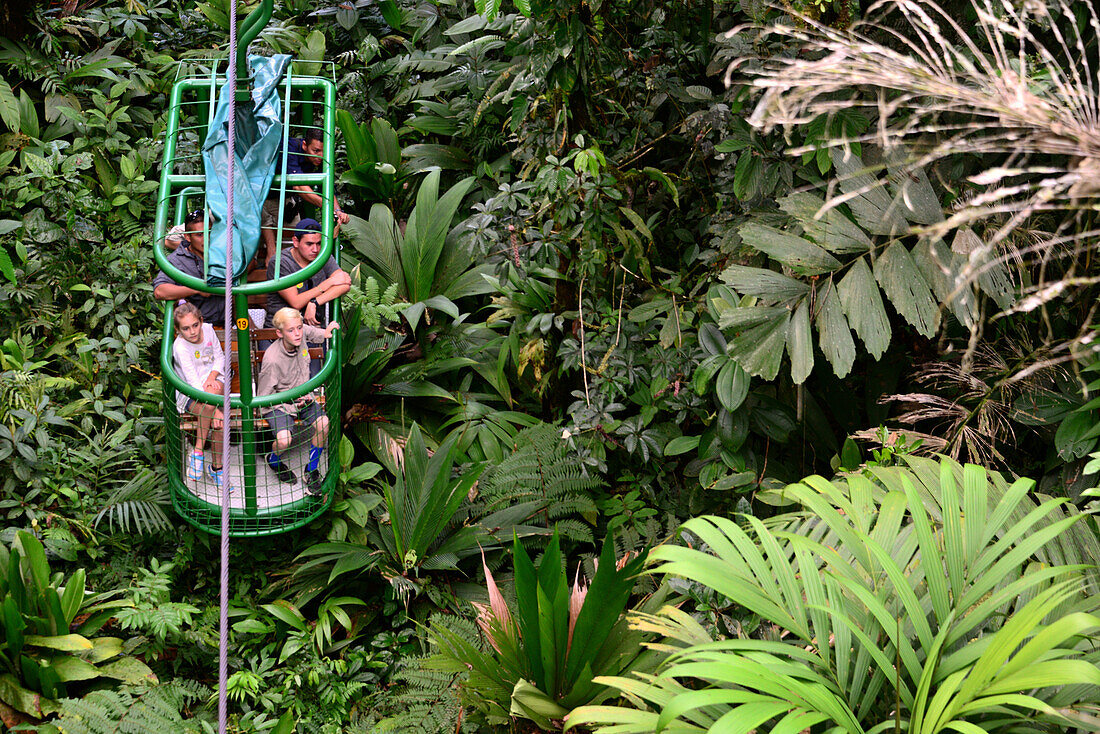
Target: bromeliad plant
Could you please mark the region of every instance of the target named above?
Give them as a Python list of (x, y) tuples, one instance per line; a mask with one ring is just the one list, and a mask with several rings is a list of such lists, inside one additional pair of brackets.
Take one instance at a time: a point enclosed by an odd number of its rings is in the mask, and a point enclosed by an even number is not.
[(513, 716), (530, 720), (544, 730), (560, 728), (561, 721), (574, 707), (600, 701), (611, 693), (595, 676), (616, 675), (636, 665), (645, 654), (638, 634), (628, 629), (623, 613), (637, 574), (644, 564), (645, 554), (628, 556), (616, 563), (613, 539), (605, 540), (591, 584), (583, 584), (579, 571), (570, 590), (556, 531), (537, 568), (517, 538), (514, 542), (516, 608), (514, 613), (503, 597), (487, 565), (485, 569), (490, 605), (480, 606), (478, 622), (492, 649), (482, 651), (462, 636), (438, 623), (431, 628), (431, 638), (440, 650), (428, 665), (456, 672), (470, 671), (468, 679), (461, 684), (461, 696), (492, 724), (506, 724)]
[(636, 707), (591, 706), (572, 713), (568, 726), (593, 725), (596, 732), (631, 734), (655, 732), (792, 733), (808, 730), (850, 733), (1049, 732), (1096, 728), (1083, 720), (1100, 700), (1100, 669), (1096, 667), (1100, 634), (1094, 566), (1098, 540), (1079, 515), (1063, 513), (1064, 500), (1032, 501), (1032, 481), (1020, 480), (1011, 485), (977, 466), (909, 457), (909, 467), (881, 467), (831, 482), (815, 476), (781, 490), (782, 497), (802, 508), (766, 523), (749, 516), (744, 527), (721, 517), (699, 517), (683, 526), (697, 541), (690, 547), (667, 545), (654, 549), (655, 572), (680, 577), (714, 590), (783, 632), (764, 639), (744, 637), (715, 641), (684, 612), (666, 607), (659, 615), (638, 614), (633, 624), (686, 647), (674, 653), (658, 676), (596, 679), (620, 689)]
[[(104, 678), (133, 683), (155, 683), (157, 679), (147, 666), (135, 658), (123, 655), (123, 640), (112, 637), (92, 637), (114, 613), (117, 607), (130, 605), (129, 601), (109, 598), (115, 594), (85, 595), (85, 571), (79, 569), (66, 580), (60, 572), (51, 574), (42, 543), (28, 532), (19, 530), (10, 548), (0, 545), (0, 665), (0, 703), (38, 719), (58, 710), (57, 699), (76, 694), (75, 687), (90, 681)], [(74, 631), (70, 631), (79, 614), (87, 617)]]

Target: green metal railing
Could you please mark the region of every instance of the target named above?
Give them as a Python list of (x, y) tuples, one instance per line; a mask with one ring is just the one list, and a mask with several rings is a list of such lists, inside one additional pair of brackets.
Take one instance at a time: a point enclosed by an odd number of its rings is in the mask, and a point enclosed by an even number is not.
[[(334, 218), (335, 84), (327, 78), (292, 74), (293, 64), (281, 83), (284, 94), (284, 139), (281, 170), (285, 171), (293, 108), (315, 103), (314, 92), (321, 92), (324, 141), (320, 173), (277, 175), (270, 190), (281, 198), (276, 226), (276, 278), (254, 282), (234, 283), (233, 311), (235, 316), (239, 393), (231, 397), (239, 448), (242, 501), (231, 501), (230, 536), (253, 537), (289, 531), (309, 523), (329, 506), (339, 473), (340, 411), (340, 366), (343, 362), (341, 333), (334, 332), (318, 373), (302, 385), (274, 395), (254, 396), (252, 343), (248, 311), (248, 297), (278, 291), (300, 284), (318, 272), (332, 255), (339, 257), (332, 233)], [(176, 170), (197, 156), (179, 155), (181, 134), (194, 129), (203, 141), (217, 99), (219, 61), (212, 61), (208, 71), (177, 78), (171, 96), (155, 227), (154, 255), (159, 268), (176, 283), (203, 293), (221, 295), (225, 288), (208, 285), (205, 280), (184, 273), (170, 263), (163, 242), (171, 221), (181, 223), (191, 199), (203, 196), (205, 176)], [(317, 497), (295, 490), (259, 501), (257, 459), (268, 439), (260, 422), (262, 409), (302, 398), (323, 387), (329, 427), (326, 445), (327, 459), (321, 492)], [(167, 303), (160, 357), (164, 386), (165, 419), (168, 430), (168, 463), (173, 505), (191, 525), (215, 534), (220, 532), (220, 506), (189, 485), (183, 474), (184, 438), (175, 399), (177, 391), (200, 403), (221, 407), (224, 399), (187, 384), (178, 374), (173, 363), (174, 304)], [(283, 236), (283, 202), (290, 187), (298, 185), (320, 186), (322, 234), (321, 250), (313, 263), (290, 275), (279, 274)], [(199, 124), (182, 125), (184, 114), (198, 110)], [(339, 313), (339, 298), (331, 302), (334, 316)], [(204, 233), (209, 227), (204, 217)]]

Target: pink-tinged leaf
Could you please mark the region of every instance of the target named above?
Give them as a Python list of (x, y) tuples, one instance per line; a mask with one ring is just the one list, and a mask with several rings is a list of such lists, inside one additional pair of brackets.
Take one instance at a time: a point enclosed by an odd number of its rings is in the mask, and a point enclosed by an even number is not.
[(588, 583), (582, 583), (580, 575), (580, 563), (578, 565), (573, 588), (569, 599), (568, 616), (567, 649), (567, 655), (571, 646), (574, 628), (588, 590)]
[(477, 603), (472, 603), (478, 613), (477, 618), (477, 624), (495, 649), (500, 653), (502, 641), (497, 639), (496, 631), (510, 631), (515, 628), (510, 610), (494, 579), (492, 574), (485, 560), (484, 551), (482, 550), (483, 569), (485, 574), (488, 594), (490, 602), (489, 606)]

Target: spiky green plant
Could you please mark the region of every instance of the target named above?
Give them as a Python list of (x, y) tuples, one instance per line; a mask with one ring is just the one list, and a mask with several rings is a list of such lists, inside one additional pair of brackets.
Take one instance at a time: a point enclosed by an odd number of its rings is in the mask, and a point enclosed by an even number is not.
[(593, 725), (596, 732), (623, 734), (650, 732), (795, 733), (808, 729), (851, 734), (965, 732), (1062, 732), (1085, 724), (1087, 714), (1100, 700), (1100, 617), (1096, 616), (1095, 535), (1079, 526), (1083, 516), (1063, 513), (1064, 500), (1032, 501), (1028, 479), (1008, 484), (974, 464), (963, 468), (949, 460), (912, 459), (912, 468), (879, 469), (870, 476), (855, 474), (832, 481), (812, 476), (777, 493), (801, 509), (766, 522), (747, 516), (743, 526), (723, 517), (701, 517), (684, 524), (691, 545), (664, 545), (653, 550), (654, 573), (684, 578), (719, 592), (783, 632), (775, 639), (735, 638), (715, 641), (683, 611), (667, 608), (657, 615), (635, 615), (635, 628), (661, 633), (685, 648), (673, 653), (657, 676), (609, 677), (596, 680), (619, 688), (631, 705), (586, 707), (571, 713), (568, 726)]
[(559, 729), (562, 719), (572, 708), (605, 698), (610, 692), (595, 676), (617, 674), (638, 665), (646, 655), (640, 646), (641, 637), (628, 629), (623, 614), (637, 575), (645, 561), (645, 553), (616, 562), (613, 540), (605, 540), (591, 584), (582, 584), (579, 571), (571, 589), (563, 565), (556, 532), (536, 568), (517, 537), (514, 544), (516, 607), (512, 611), (485, 565), (490, 604), (479, 606), (479, 624), (491, 647), (484, 651), (438, 622), (431, 628), (431, 640), (440, 650), (429, 664), (441, 670), (470, 673), (459, 685), (465, 701), (483, 714), (490, 724), (504, 724), (514, 717), (530, 720), (544, 730)]

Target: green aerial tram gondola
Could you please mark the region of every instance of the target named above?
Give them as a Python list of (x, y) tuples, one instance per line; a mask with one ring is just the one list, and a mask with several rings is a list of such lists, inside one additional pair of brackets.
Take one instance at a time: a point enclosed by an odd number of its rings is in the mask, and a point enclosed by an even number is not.
[[(274, 255), (275, 276), (269, 279), (262, 258), (251, 270), (242, 264), (240, 273), (218, 271), (212, 257), (205, 257), (203, 278), (188, 275), (170, 262), (164, 239), (171, 226), (183, 223), (186, 212), (201, 210), (205, 235), (213, 228), (206, 213), (215, 208), (211, 193), (222, 183), (210, 177), (209, 161), (202, 157), (217, 123), (219, 97), (224, 97), (228, 63), (224, 60), (182, 63), (171, 93), (155, 228), (155, 258), (160, 269), (176, 283), (205, 294), (222, 295), (225, 277), (231, 278), (233, 320), (231, 359), (234, 369), (229, 420), (232, 431), (230, 461), (224, 472), (229, 483), (229, 536), (256, 537), (291, 531), (313, 520), (329, 506), (339, 473), (341, 341), (339, 330), (321, 348), (311, 349), (316, 374), (299, 387), (272, 395), (258, 396), (255, 391), (265, 344), (273, 336), (254, 315), (269, 293), (293, 287), (319, 271), (336, 249), (334, 234), (334, 173), (335, 81), (318, 75), (319, 62), (284, 59), (278, 75), (268, 80), (269, 98), (281, 113), (278, 148), (273, 152), (283, 162), (278, 174), (270, 172), (270, 196), (280, 200)], [(185, 457), (195, 426), (191, 415), (177, 410), (177, 391), (198, 402), (222, 408), (224, 396), (205, 392), (182, 379), (173, 363), (174, 304), (169, 302), (165, 309), (161, 355), (168, 472), (173, 506), (194, 527), (215, 534), (221, 533), (222, 490), (205, 476), (198, 480), (187, 475)], [(321, 487), (307, 487), (302, 480), (305, 445), (296, 445), (286, 454), (288, 463), (298, 469), (295, 482), (281, 481), (263, 459), (272, 438), (263, 408), (307, 398), (315, 399), (328, 417), (327, 450), (320, 465)], [(288, 190), (301, 185), (314, 187), (323, 201), (317, 218), (322, 224), (321, 253), (303, 269), (288, 275), (279, 272), (284, 242), (283, 208)], [(317, 172), (287, 174), (288, 141), (311, 126), (323, 131), (323, 154)], [(248, 137), (247, 123), (242, 127), (240, 113), (250, 114), (253, 90), (261, 86), (257, 70), (251, 88), (245, 53), (239, 53), (237, 68), (237, 136)], [(240, 49), (245, 50), (269, 19), (273, 0), (266, 0), (242, 23)], [(249, 231), (236, 230), (255, 253), (260, 235), (258, 226)], [(194, 172), (202, 159), (208, 163), (206, 174)], [(270, 59), (249, 57), (250, 64), (260, 65)], [(339, 314), (339, 300), (331, 303), (332, 314)], [(308, 434), (307, 427), (299, 426), (294, 436), (301, 434)]]

